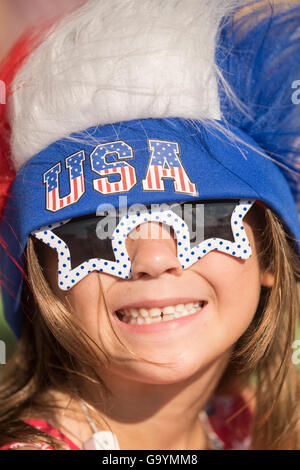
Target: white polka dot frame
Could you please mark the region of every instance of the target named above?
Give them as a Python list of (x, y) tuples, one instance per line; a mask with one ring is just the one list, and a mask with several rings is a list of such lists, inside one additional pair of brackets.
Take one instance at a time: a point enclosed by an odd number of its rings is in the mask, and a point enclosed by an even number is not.
[(143, 223), (154, 222), (165, 224), (173, 229), (177, 242), (177, 256), (183, 269), (187, 269), (208, 253), (214, 250), (242, 259), (248, 259), (253, 254), (243, 223), (243, 219), (256, 200), (242, 198), (236, 205), (231, 216), (231, 225), (234, 241), (230, 241), (220, 238), (210, 238), (193, 247), (190, 246), (190, 239), (188, 226), (181, 217), (170, 209), (164, 211), (159, 208), (130, 211), (130, 214), (124, 215), (113, 232), (111, 242), (116, 261), (110, 261), (100, 257), (87, 260), (75, 268), (71, 269), (71, 257), (69, 249), (65, 242), (52, 231), (58, 227), (67, 223), (73, 219), (69, 219), (42, 227), (34, 231), (32, 235), (56, 251), (58, 255), (58, 286), (65, 291), (70, 289), (86, 276), (93, 271), (102, 272), (125, 279), (131, 279), (131, 262), (126, 247), (126, 240), (130, 232)]

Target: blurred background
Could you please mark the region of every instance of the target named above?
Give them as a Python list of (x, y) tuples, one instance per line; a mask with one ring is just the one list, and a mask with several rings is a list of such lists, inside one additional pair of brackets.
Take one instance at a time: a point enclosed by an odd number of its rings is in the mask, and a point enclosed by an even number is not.
[(87, 0), (4, 0), (0, 0), (0, 60), (5, 54), (14, 42), (22, 33), (26, 27), (42, 20), (50, 20), (68, 12), (84, 3)]

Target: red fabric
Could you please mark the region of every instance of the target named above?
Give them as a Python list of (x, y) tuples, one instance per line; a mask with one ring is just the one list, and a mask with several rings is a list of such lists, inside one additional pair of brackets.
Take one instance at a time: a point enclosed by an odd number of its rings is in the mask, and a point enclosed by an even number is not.
[[(245, 406), (245, 402), (241, 395), (234, 397), (213, 397), (210, 401), (207, 411), (208, 417), (213, 429), (224, 444), (224, 449), (229, 450), (248, 449), (250, 444), (250, 439), (252, 418), (252, 414), (249, 407)], [(243, 408), (243, 410), (239, 413), (236, 412)]]
[[(35, 27), (29, 28), (22, 35), (15, 44), (4, 59), (0, 63), (0, 80), (5, 84), (6, 94), (6, 103), (8, 102), (11, 92), (11, 86), (15, 76), (30, 54), (43, 40), (47, 31), (50, 29), (51, 23)], [(10, 138), (11, 131), (7, 114), (8, 113), (7, 104), (1, 104), (0, 107), (0, 219), (6, 203), (7, 195), (12, 182), (15, 176), (15, 170), (11, 159)]]
[[(229, 418), (245, 405), (245, 401), (241, 396), (224, 398), (222, 397), (215, 397), (211, 399), (207, 408), (207, 413), (211, 427), (218, 437), (224, 444), (224, 450), (229, 450), (248, 449), (250, 444), (251, 420), (252, 416), (248, 406), (245, 409), (229, 422)], [(66, 450), (79, 450), (81, 449), (77, 446), (63, 434), (45, 421), (32, 419), (25, 422), (60, 440), (64, 443)], [(3, 446), (0, 450), (11, 450), (27, 446), (36, 447), (40, 450), (56, 450), (47, 444), (35, 444), (23, 442), (16, 442)]]
[[(28, 424), (63, 442), (65, 446), (65, 450), (79, 450), (81, 449), (77, 446), (63, 434), (52, 426), (46, 422), (42, 420), (31, 419), (24, 421)], [(39, 450), (56, 450), (48, 444), (34, 444), (27, 442), (13, 442), (15, 443), (8, 444), (0, 448), (0, 450), (14, 450), (23, 447), (35, 447)]]
[[(7, 105), (1, 105), (0, 108), (0, 218), (4, 208), (9, 188), (13, 180), (15, 173), (11, 159), (10, 147), (9, 143), (10, 137), (10, 127), (7, 120)], [(31, 49), (30, 45), (31, 31), (20, 38), (0, 65), (0, 80), (5, 84), (6, 92), (6, 104), (11, 92), (11, 87), (12, 81)]]

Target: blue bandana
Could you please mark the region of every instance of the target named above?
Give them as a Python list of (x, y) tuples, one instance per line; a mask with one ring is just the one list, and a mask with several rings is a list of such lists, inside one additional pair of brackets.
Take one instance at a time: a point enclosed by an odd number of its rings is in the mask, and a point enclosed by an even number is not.
[(88, 129), (54, 143), (29, 160), (19, 172), (13, 183), (0, 229), (1, 244), (0, 251), (3, 291), (3, 299), (5, 316), (16, 335), (20, 337), (23, 316), (21, 302), (24, 260), (24, 251), (28, 238), (31, 233), (65, 220), (96, 213), (99, 205), (107, 204), (119, 209), (121, 196), (126, 196), (127, 207), (138, 203), (143, 205), (221, 199), (246, 199), (263, 201), (281, 217), (289, 233), (298, 242), (298, 253), (300, 253), (300, 223), (294, 200), (287, 182), (279, 168), (266, 156), (261, 155), (262, 151), (253, 140), (237, 128), (218, 121), (219, 126), (225, 130), (230, 130), (242, 143), (229, 138), (211, 124), (203, 125), (198, 122), (174, 118), (170, 119), (148, 119), (117, 123)]

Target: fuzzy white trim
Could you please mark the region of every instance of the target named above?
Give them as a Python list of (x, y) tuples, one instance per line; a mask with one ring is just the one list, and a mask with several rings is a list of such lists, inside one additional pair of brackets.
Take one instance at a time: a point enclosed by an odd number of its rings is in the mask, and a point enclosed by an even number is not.
[(226, 0), (90, 0), (84, 6), (65, 18), (32, 54), (16, 76), (13, 85), (13, 94), (9, 105), (10, 119), (12, 127), (12, 148), (16, 169), (20, 168), (28, 159), (51, 143), (76, 131), (82, 130), (91, 126), (150, 117), (181, 117), (201, 120), (221, 118), (217, 86), (215, 56), (216, 39), (220, 21), (231, 9), (235, 2)]

